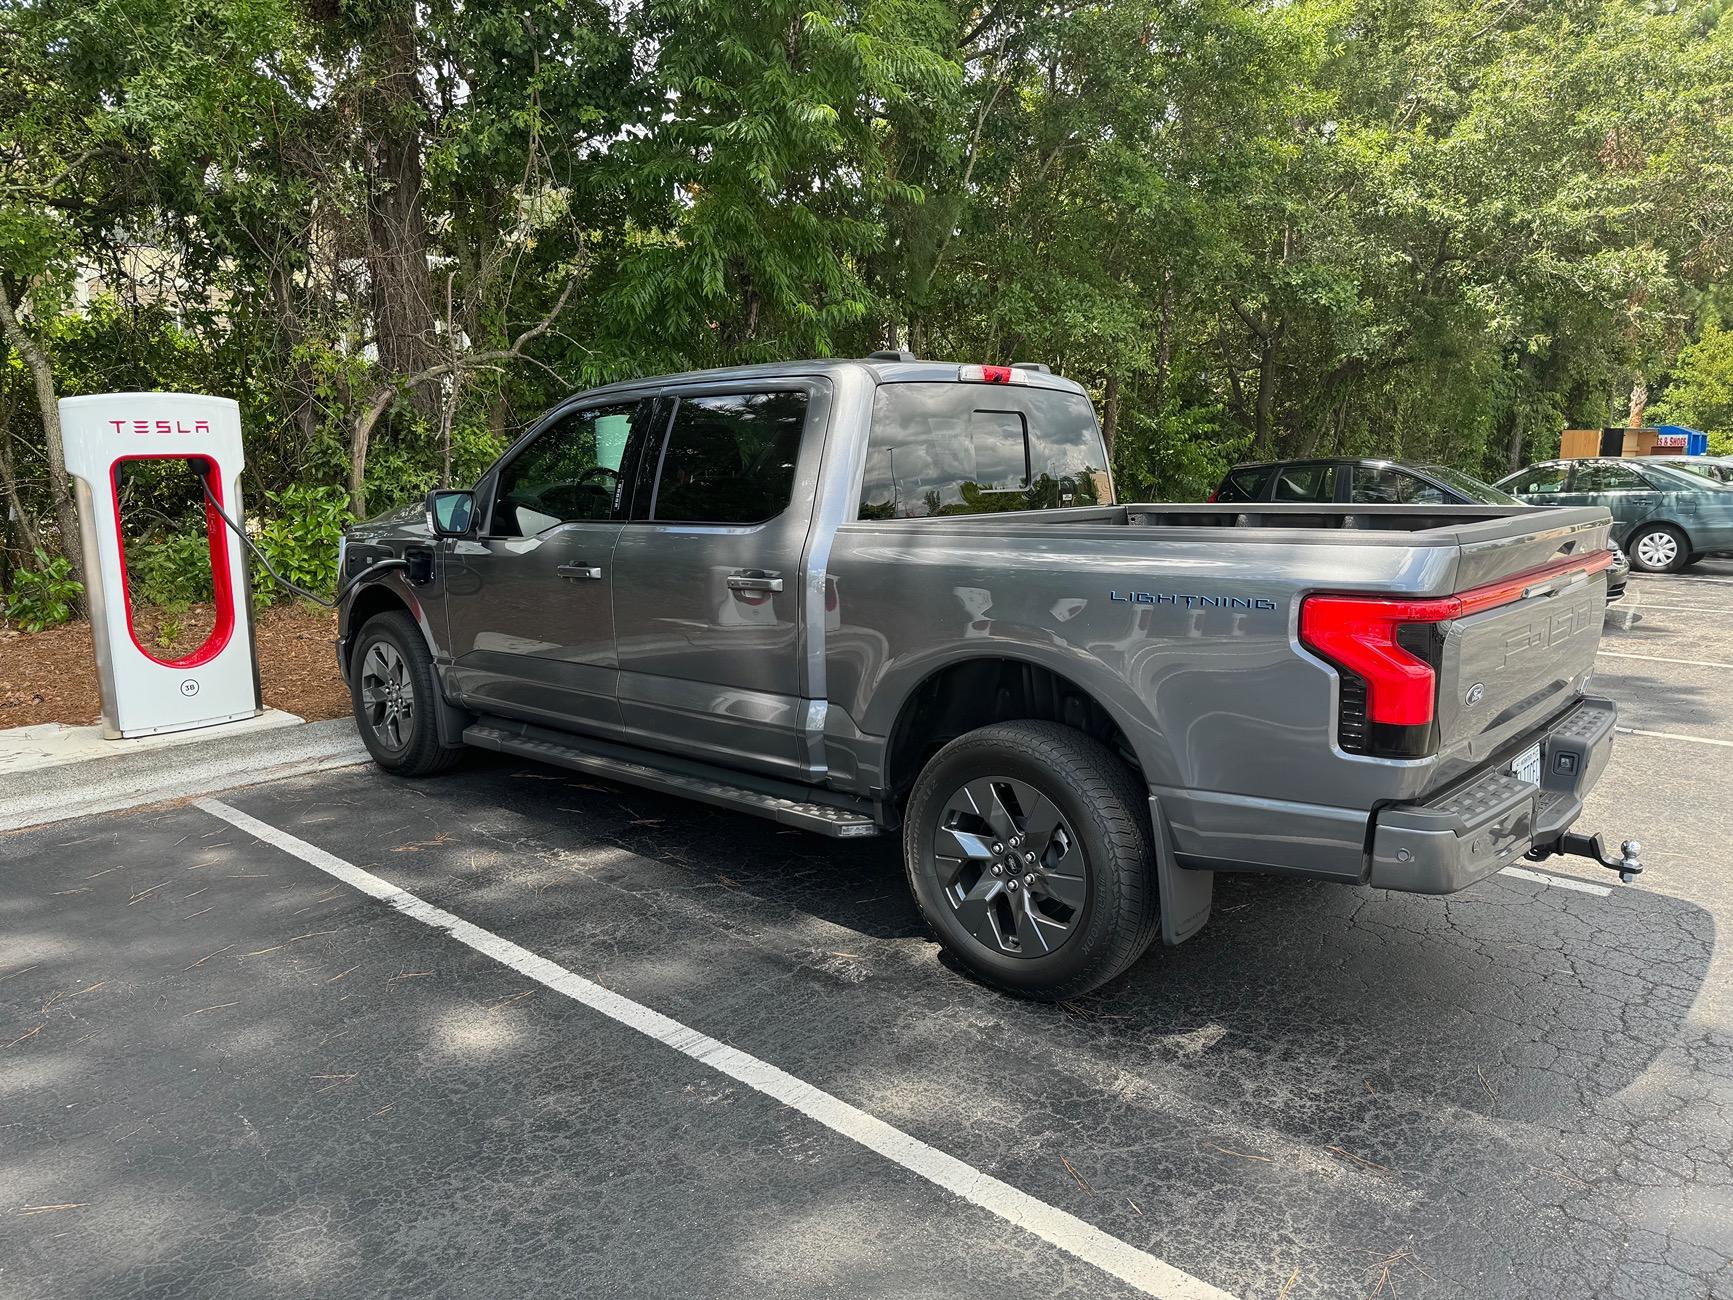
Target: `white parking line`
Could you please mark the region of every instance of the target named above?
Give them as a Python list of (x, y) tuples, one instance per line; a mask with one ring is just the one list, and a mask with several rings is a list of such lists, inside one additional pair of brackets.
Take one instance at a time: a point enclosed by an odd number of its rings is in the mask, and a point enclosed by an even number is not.
[(1678, 583), (1697, 583), (1710, 585), (1733, 586), (1733, 579), (1710, 576), (1654, 575), (1644, 575), (1632, 573), (1632, 578), (1646, 584), (1651, 582), (1659, 586), (1663, 586)]
[(1733, 748), (1733, 740), (1729, 740), (1626, 727), (1616, 727), (1615, 730), (1620, 734), (1692, 743), (1718, 747)]
[(1561, 877), (1514, 866), (1506, 866), (1500, 873), (1529, 881), (1604, 897), (1610, 896), (1613, 891), (1608, 887), (1596, 885), (1566, 877)]
[(1683, 606), (1642, 603), (1636, 607), (1643, 611), (1690, 612), (1718, 614), (1733, 614), (1733, 606)]
[(1229, 1294), (917, 1139), (786, 1072), (592, 982), (555, 963), (437, 907), (387, 881), (216, 799), (205, 799), (197, 807), (320, 870), (523, 975), (705, 1065), (793, 1109), (955, 1195), (1039, 1237), (1146, 1294), (1171, 1300), (1236, 1300)]
[(1600, 650), (1597, 654), (1602, 657), (1611, 657), (1652, 662), (1733, 670), (1733, 663), (1699, 660)]

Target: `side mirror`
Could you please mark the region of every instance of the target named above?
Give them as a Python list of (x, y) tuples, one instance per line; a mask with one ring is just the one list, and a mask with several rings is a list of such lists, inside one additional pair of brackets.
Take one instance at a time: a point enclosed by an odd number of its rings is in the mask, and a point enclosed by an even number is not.
[(475, 496), (471, 490), (433, 490), (427, 496), (427, 512), (434, 535), (441, 537), (465, 536), (471, 532), (475, 514)]

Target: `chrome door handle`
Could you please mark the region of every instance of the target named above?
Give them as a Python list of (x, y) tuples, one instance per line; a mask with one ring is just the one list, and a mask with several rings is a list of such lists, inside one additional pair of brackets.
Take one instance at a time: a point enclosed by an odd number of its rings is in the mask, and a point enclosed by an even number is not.
[(728, 587), (735, 590), (752, 591), (781, 592), (784, 584), (780, 574), (754, 570), (745, 570), (733, 573), (727, 579)]
[(562, 564), (556, 567), (556, 571), (563, 579), (574, 580), (581, 579), (600, 580), (602, 576), (602, 569), (598, 566), (593, 567), (580, 564)]

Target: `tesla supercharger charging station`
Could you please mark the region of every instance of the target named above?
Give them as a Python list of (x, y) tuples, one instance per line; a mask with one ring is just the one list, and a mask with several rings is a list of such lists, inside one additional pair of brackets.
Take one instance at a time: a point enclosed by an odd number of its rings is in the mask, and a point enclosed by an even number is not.
[(204, 503), (215, 613), (212, 631), (203, 644), (175, 660), (161, 659), (142, 642), (134, 629), (120, 516), (119, 474), (127, 462), (172, 459), (186, 460), (232, 520), (244, 524), (239, 480), (244, 461), (237, 403), (226, 398), (170, 393), (121, 393), (67, 398), (59, 401), (67, 471), (75, 478), (103, 711), (103, 734), (110, 739), (144, 736), (208, 726), (255, 716), (261, 710), (244, 544), (206, 499)]

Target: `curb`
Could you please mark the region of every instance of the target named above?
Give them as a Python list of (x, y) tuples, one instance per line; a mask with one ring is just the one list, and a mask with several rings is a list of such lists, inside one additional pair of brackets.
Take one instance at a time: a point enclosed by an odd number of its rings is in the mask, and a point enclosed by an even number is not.
[(39, 769), (29, 773), (28, 790), (0, 794), (0, 833), (92, 815), (125, 810), (365, 762), (369, 757), (351, 718), (338, 719), (209, 738), (199, 743), (111, 756)]

